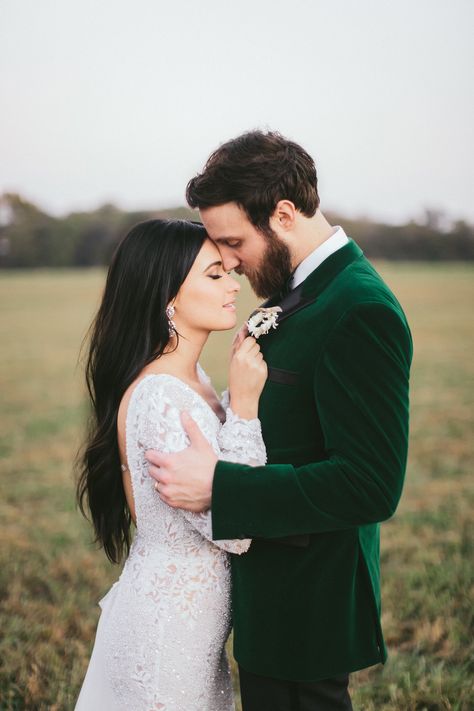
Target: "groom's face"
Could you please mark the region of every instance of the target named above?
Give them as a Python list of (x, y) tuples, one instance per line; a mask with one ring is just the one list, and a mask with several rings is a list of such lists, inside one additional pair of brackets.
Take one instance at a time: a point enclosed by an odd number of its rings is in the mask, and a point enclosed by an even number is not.
[(232, 202), (223, 205), (201, 209), (200, 216), (209, 236), (219, 248), (225, 270), (243, 274), (247, 277), (255, 293), (262, 298), (267, 298), (278, 292), (289, 278), (292, 271), (291, 256), (287, 246), (274, 232), (272, 236), (264, 235), (254, 227), (243, 210), (236, 203)]

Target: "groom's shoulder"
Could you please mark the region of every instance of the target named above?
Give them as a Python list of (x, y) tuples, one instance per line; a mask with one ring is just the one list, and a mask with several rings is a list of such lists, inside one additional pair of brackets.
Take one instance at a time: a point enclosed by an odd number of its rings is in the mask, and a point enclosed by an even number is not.
[(376, 269), (366, 257), (363, 255), (353, 262), (335, 276), (328, 286), (326, 297), (328, 301), (335, 302), (344, 310), (359, 304), (378, 302), (398, 311), (403, 312), (401, 305), (393, 292)]

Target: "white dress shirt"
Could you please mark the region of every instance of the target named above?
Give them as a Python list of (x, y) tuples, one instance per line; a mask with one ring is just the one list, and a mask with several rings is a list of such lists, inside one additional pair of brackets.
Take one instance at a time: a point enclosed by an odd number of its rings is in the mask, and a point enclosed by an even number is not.
[(336, 226), (336, 231), (304, 259), (297, 267), (293, 275), (293, 279), (291, 283), (291, 288), (294, 289), (306, 279), (308, 275), (314, 271), (320, 264), (332, 254), (349, 242), (349, 240), (344, 230), (341, 226)]

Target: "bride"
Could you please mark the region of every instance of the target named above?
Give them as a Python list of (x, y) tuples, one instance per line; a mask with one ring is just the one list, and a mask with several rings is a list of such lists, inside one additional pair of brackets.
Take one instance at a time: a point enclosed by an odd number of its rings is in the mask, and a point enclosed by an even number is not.
[[(168, 507), (160, 498), (147, 471), (145, 451), (152, 448), (174, 453), (189, 445), (180, 417), (186, 411), (197, 423), (220, 459), (258, 465), (267, 461), (256, 408), (268, 373), (257, 343), (251, 338), (239, 341), (232, 354), (229, 376), (230, 389), (220, 402), (198, 361), (210, 331), (232, 329), (236, 323), (235, 301), (240, 284), (223, 270), (220, 254), (200, 224), (181, 221), (148, 220), (134, 227), (119, 245), (109, 270), (102, 302), (92, 328), (86, 374), (92, 406), (92, 420), (80, 467), (77, 495), (82, 513), (90, 516), (97, 540), (110, 560), (118, 564), (126, 557), (121, 575), (99, 604), (102, 609), (92, 654), (75, 711), (230, 711), (234, 708), (230, 673), (224, 646), (230, 630), (230, 577), (229, 554), (246, 554), (251, 540), (212, 540), (212, 511), (196, 514)], [(132, 542), (132, 520), (137, 530)]]

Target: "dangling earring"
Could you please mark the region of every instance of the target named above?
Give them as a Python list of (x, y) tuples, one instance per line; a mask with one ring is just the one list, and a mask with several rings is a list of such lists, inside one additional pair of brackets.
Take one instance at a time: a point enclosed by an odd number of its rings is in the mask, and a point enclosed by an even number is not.
[(176, 333), (176, 326), (173, 320), (172, 319), (175, 313), (175, 308), (171, 305), (166, 308), (166, 315), (168, 319), (168, 323), (169, 335), (172, 336)]

